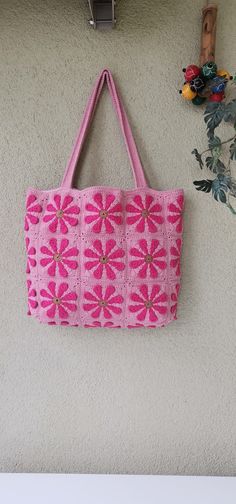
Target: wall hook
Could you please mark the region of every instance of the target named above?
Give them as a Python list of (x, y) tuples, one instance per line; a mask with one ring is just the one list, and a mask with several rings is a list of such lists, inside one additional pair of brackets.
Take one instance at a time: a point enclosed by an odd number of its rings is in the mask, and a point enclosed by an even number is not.
[(115, 13), (115, 4), (116, 4), (115, 0), (88, 0), (91, 17), (89, 23), (94, 29), (99, 28), (113, 28), (116, 22)]

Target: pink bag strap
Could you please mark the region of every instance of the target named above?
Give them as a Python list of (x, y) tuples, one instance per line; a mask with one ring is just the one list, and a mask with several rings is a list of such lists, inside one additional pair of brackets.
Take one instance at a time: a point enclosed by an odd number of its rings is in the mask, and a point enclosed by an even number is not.
[(62, 183), (62, 187), (72, 188), (74, 172), (88, 131), (88, 129), (94, 114), (98, 100), (102, 90), (105, 80), (107, 83), (112, 100), (115, 109), (117, 114), (123, 135), (131, 164), (136, 187), (146, 187), (147, 185), (143, 171), (142, 165), (138, 153), (127, 117), (126, 113), (120, 100), (117, 91), (111, 72), (106, 69), (104, 69), (97, 80), (93, 91), (88, 101), (83, 117), (76, 141), (74, 145), (72, 153), (67, 165)]

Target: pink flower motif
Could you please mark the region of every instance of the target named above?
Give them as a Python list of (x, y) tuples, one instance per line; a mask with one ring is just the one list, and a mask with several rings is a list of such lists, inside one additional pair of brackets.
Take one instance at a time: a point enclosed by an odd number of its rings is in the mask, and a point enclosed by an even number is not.
[(28, 237), (26, 237), (25, 242), (26, 244), (27, 258), (26, 273), (30, 273), (31, 269), (31, 267), (35, 267), (36, 265), (36, 261), (34, 257), (32, 257), (36, 255), (36, 250), (34, 247), (30, 246), (30, 241)]
[(92, 231), (96, 233), (100, 233), (102, 231), (103, 227), (107, 233), (114, 233), (114, 225), (122, 225), (122, 218), (121, 214), (122, 210), (122, 207), (120, 202), (113, 204), (115, 200), (115, 194), (108, 194), (96, 193), (93, 198), (96, 205), (89, 203), (86, 204), (86, 210), (92, 214), (85, 217), (85, 221), (87, 224), (94, 223), (92, 227)]
[(101, 327), (108, 328), (112, 327), (113, 328), (120, 328), (120, 326), (116, 326), (112, 323), (114, 322), (108, 321), (103, 324), (99, 321), (95, 321), (91, 324), (85, 324), (85, 326), (83, 327), (90, 328)]
[(43, 289), (39, 292), (41, 296), (46, 299), (41, 302), (42, 308), (48, 308), (46, 313), (49, 318), (54, 318), (58, 310), (59, 318), (64, 319), (68, 318), (69, 314), (68, 311), (75, 312), (77, 308), (76, 304), (72, 302), (77, 300), (77, 294), (74, 292), (68, 291), (69, 287), (68, 283), (61, 283), (56, 292), (56, 283), (52, 281), (48, 283), (48, 290)]
[(57, 268), (61, 277), (68, 277), (68, 269), (74, 270), (78, 267), (78, 263), (76, 260), (72, 260), (72, 258), (78, 255), (78, 248), (74, 247), (68, 249), (69, 240), (63, 238), (60, 243), (54, 238), (49, 240), (50, 248), (45, 246), (40, 247), (41, 253), (49, 257), (41, 258), (40, 262), (41, 266), (45, 267), (49, 266), (46, 272), (51, 276), (55, 276)]
[(104, 271), (108, 279), (112, 280), (116, 279), (116, 271), (123, 271), (125, 267), (125, 263), (118, 260), (123, 257), (124, 257), (125, 253), (123, 249), (116, 247), (116, 241), (112, 239), (106, 241), (104, 247), (101, 240), (95, 240), (92, 245), (93, 245), (93, 249), (87, 248), (84, 253), (84, 255), (92, 260), (85, 262), (85, 268), (88, 270), (93, 270), (93, 274), (96, 279), (101, 279)]
[(90, 291), (85, 292), (84, 296), (86, 300), (91, 301), (88, 303), (84, 303), (83, 307), (85, 311), (91, 311), (92, 318), (97, 318), (101, 315), (108, 319), (112, 318), (112, 313), (116, 314), (116, 315), (120, 314), (122, 310), (117, 304), (122, 304), (124, 300), (121, 295), (115, 295), (115, 287), (111, 285), (107, 286), (103, 295), (102, 285), (96, 285), (93, 289), (94, 294)]
[(178, 284), (175, 285), (175, 290), (171, 295), (171, 300), (172, 302), (170, 312), (174, 315), (174, 319), (178, 318), (177, 317), (177, 310), (178, 296), (180, 288), (180, 285)]
[(30, 194), (27, 199), (26, 204), (26, 211), (24, 227), (25, 231), (29, 231), (29, 225), (32, 224), (36, 225), (39, 221), (39, 218), (37, 214), (42, 212), (42, 206), (36, 202), (37, 198), (34, 194)]
[(181, 233), (183, 229), (183, 222), (182, 215), (184, 202), (184, 198), (182, 194), (177, 197), (176, 204), (172, 203), (168, 205), (168, 209), (170, 213), (167, 218), (167, 219), (170, 223), (175, 224), (175, 228), (178, 233)]
[(37, 295), (36, 291), (33, 287), (32, 289), (32, 284), (31, 280), (27, 280), (28, 299), (28, 315), (31, 315), (31, 309), (36, 309), (38, 305), (38, 303), (36, 299), (35, 299)]
[(161, 287), (158, 285), (153, 285), (151, 289), (149, 294), (147, 285), (141, 285), (139, 288), (139, 293), (135, 292), (131, 293), (131, 300), (137, 303), (133, 305), (129, 305), (129, 311), (133, 313), (139, 312), (137, 316), (137, 319), (142, 322), (148, 317), (150, 322), (156, 322), (158, 319), (157, 313), (164, 315), (167, 311), (166, 303), (167, 301), (167, 296), (165, 292), (161, 292)]
[(51, 204), (52, 203), (48, 204), (46, 209), (48, 213), (43, 217), (43, 222), (48, 222), (52, 221), (49, 226), (49, 230), (54, 233), (57, 231), (58, 225), (61, 232), (64, 234), (68, 232), (68, 225), (72, 226), (76, 226), (78, 223), (78, 219), (73, 215), (78, 215), (80, 211), (79, 206), (75, 205), (70, 206), (73, 201), (73, 197), (69, 195), (65, 196), (61, 203), (61, 195), (57, 194), (53, 196), (54, 198), (55, 205)]
[(181, 239), (177, 239), (176, 242), (176, 246), (172, 246), (170, 249), (170, 252), (173, 257), (170, 262), (170, 266), (175, 269), (176, 276), (180, 276), (180, 262), (181, 246), (182, 244)]
[(141, 239), (138, 243), (138, 247), (133, 247), (130, 251), (130, 255), (136, 258), (129, 263), (131, 268), (138, 269), (138, 276), (141, 278), (146, 278), (148, 272), (151, 278), (157, 278), (159, 271), (166, 269), (167, 265), (166, 261), (162, 259), (166, 256), (166, 250), (162, 247), (160, 247), (160, 241), (152, 238), (151, 243), (149, 246), (147, 240)]
[(153, 203), (154, 199), (149, 193), (145, 197), (145, 201), (140, 195), (136, 195), (133, 199), (133, 203), (136, 205), (129, 203), (126, 206), (126, 211), (134, 215), (127, 217), (127, 224), (131, 225), (136, 224), (135, 229), (138, 232), (143, 233), (148, 227), (148, 231), (152, 233), (156, 232), (158, 228), (157, 224), (162, 224), (164, 220), (160, 213), (162, 209), (161, 205), (158, 203)]

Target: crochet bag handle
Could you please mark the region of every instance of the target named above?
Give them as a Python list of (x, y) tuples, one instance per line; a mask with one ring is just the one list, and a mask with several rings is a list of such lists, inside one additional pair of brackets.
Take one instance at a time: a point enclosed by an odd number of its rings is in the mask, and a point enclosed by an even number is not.
[(88, 130), (90, 124), (94, 114), (98, 100), (102, 90), (105, 80), (107, 83), (108, 87), (119, 121), (131, 164), (136, 187), (147, 187), (147, 185), (143, 171), (142, 165), (138, 153), (127, 117), (126, 113), (120, 100), (117, 91), (111, 72), (107, 69), (104, 69), (101, 73), (96, 83), (85, 110), (79, 131), (72, 153), (67, 165), (61, 187), (71, 188), (72, 186), (74, 173)]

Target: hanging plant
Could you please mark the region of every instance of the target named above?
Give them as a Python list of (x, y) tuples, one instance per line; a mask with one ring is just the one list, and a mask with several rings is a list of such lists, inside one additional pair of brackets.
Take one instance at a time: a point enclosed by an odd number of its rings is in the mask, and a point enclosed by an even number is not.
[[(229, 72), (223, 69), (218, 69), (215, 61), (215, 51), (217, 8), (214, 4), (206, 5), (202, 10), (202, 25), (200, 59), (200, 65), (190, 65), (186, 68), (184, 68), (185, 80), (181, 93), (184, 98), (190, 101), (195, 105), (205, 104), (204, 118), (207, 128), (207, 132), (208, 148), (200, 153), (196, 147), (192, 152), (196, 159), (201, 170), (205, 168), (214, 174), (214, 178), (207, 178), (193, 182), (197, 190), (211, 194), (215, 200), (227, 206), (232, 213), (236, 215), (236, 180), (231, 174), (232, 162), (236, 162), (236, 98), (228, 102), (225, 92), (230, 86), (236, 84), (236, 77), (230, 76)], [(228, 123), (232, 128), (232, 133), (228, 139), (222, 141), (216, 131), (222, 123)]]
[[(215, 174), (215, 178), (210, 179), (196, 180), (193, 182), (197, 190), (207, 193), (211, 193), (215, 200), (224, 204), (229, 208), (232, 213), (236, 215), (236, 180), (232, 175), (231, 170), (232, 166), (232, 162), (236, 161), (236, 98), (227, 103), (223, 102), (218, 103), (208, 102), (204, 114), (204, 120), (207, 126), (208, 148), (201, 153), (195, 148), (192, 152), (198, 162), (201, 171), (205, 167), (213, 174)], [(229, 138), (223, 141), (214, 131), (220, 126), (222, 122), (228, 123), (232, 128), (232, 133)], [(235, 79), (231, 82), (236, 83)]]

